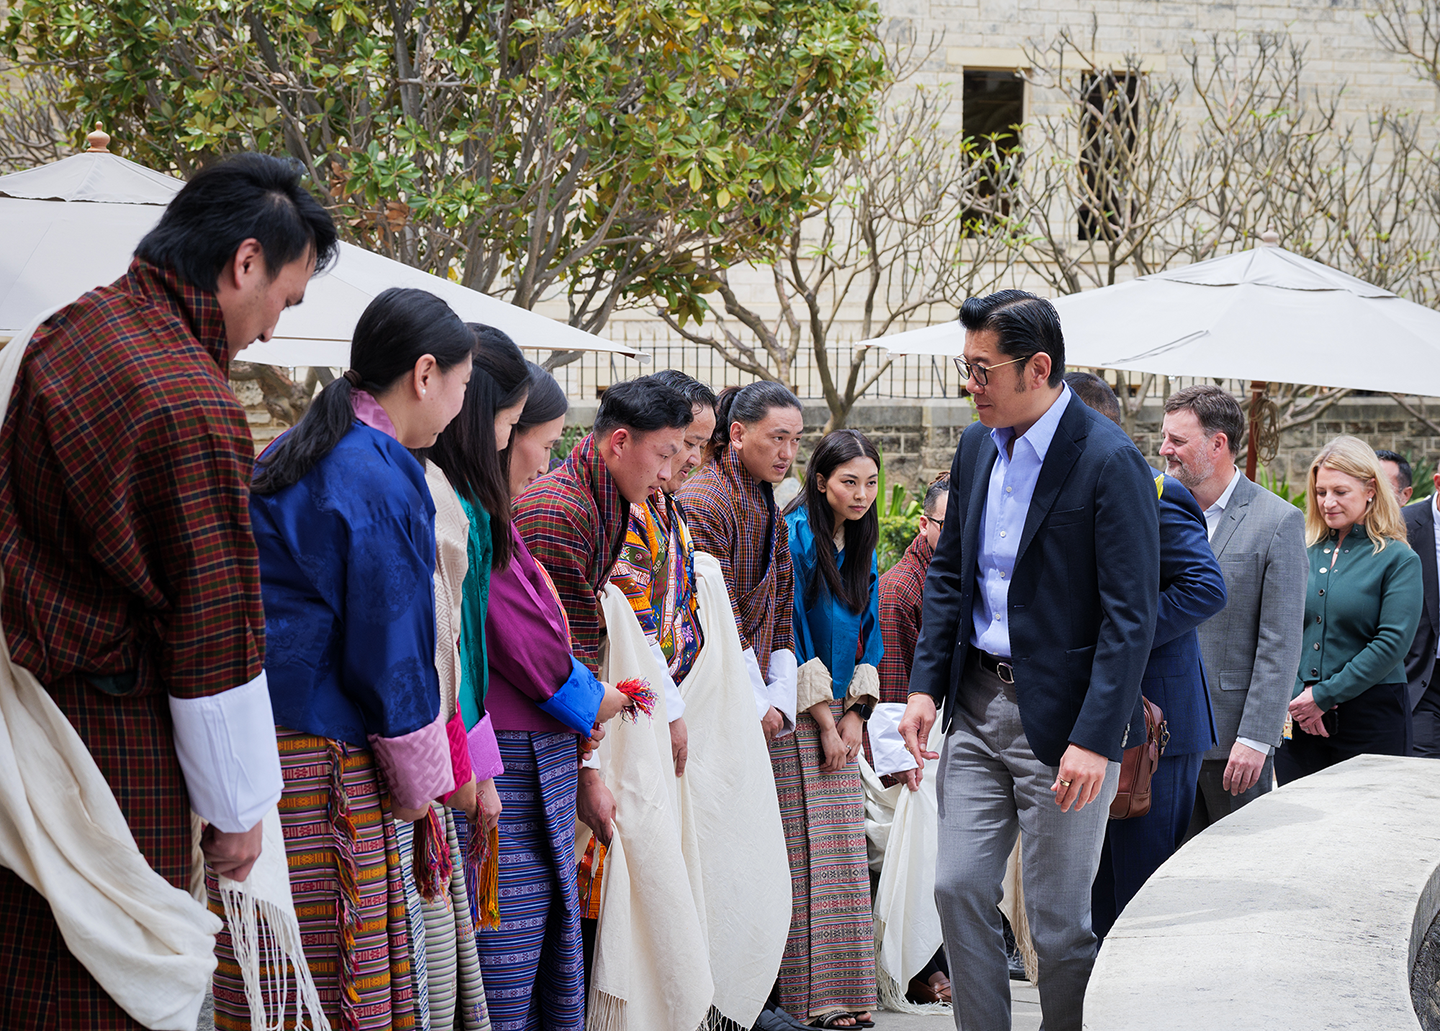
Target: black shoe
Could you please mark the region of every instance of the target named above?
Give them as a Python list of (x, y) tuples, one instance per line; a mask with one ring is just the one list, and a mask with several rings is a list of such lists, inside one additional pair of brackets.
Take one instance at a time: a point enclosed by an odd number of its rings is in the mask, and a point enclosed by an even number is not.
[(1007, 954), (1007, 963), (1010, 979), (1023, 981), (1028, 979), (1023, 959), (1017, 948)]

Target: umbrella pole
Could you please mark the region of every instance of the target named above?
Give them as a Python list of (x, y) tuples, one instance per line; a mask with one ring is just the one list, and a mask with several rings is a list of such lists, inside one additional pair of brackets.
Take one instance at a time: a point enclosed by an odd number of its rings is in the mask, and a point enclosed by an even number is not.
[(1259, 449), (1259, 425), (1258, 416), (1261, 402), (1268, 385), (1268, 381), (1252, 381), (1246, 468), (1246, 477), (1254, 482), (1257, 469), (1257, 457)]

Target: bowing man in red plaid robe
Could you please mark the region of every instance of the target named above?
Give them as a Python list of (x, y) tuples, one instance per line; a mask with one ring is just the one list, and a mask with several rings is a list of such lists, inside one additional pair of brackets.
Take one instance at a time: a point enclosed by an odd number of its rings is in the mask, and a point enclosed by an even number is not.
[[(262, 817), (280, 796), (281, 781), (269, 696), (263, 674), (264, 622), (257, 557), (247, 509), (253, 448), (244, 412), (229, 389), (225, 368), (234, 352), (271, 334), (283, 308), (301, 301), (312, 272), (332, 260), (336, 236), (329, 216), (301, 185), (297, 171), (278, 159), (248, 154), (202, 171), (173, 200), (124, 276), (63, 308), (37, 330), (29, 344), (0, 434), (0, 557), (5, 581), (0, 616), (16, 663), (34, 672), (75, 727), (113, 791), (141, 852), (159, 874), (184, 889), (191, 877), (191, 809), (209, 824), (201, 842), (213, 870), (243, 880), (259, 853)], [(0, 869), (0, 1025), (7, 1029), (138, 1028), (67, 950), (46, 900), (10, 871)]]
[[(591, 433), (584, 437), (561, 466), (537, 479), (515, 500), (513, 523), (534, 558), (549, 573), (566, 611), (574, 656), (597, 674), (603, 634), (599, 598), (611, 576), (628, 532), (631, 504), (644, 505), (648, 496), (668, 483), (693, 416), (691, 406), (680, 392), (648, 376), (614, 385), (604, 394)], [(614, 803), (592, 763), (580, 771), (576, 811), (602, 844), (609, 844)]]
[(796, 667), (792, 630), (793, 576), (786, 523), (774, 504), (773, 485), (784, 481), (796, 456), (804, 422), (800, 401), (781, 384), (761, 380), (742, 388), (729, 388), (721, 393), (717, 408), (712, 460), (692, 475), (676, 495), (685, 510), (696, 550), (709, 553), (719, 561), (736, 617), (757, 708), (768, 741), (793, 731), (796, 712)]

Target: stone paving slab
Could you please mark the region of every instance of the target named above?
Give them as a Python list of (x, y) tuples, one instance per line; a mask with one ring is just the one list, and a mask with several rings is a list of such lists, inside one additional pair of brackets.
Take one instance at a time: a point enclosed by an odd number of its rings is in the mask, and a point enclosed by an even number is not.
[[(953, 1016), (949, 1014), (931, 1015), (914, 1015), (879, 1011), (875, 1013), (876, 1027), (873, 1031), (954, 1031), (955, 1027)], [(1040, 1011), (1038, 989), (1028, 982), (1011, 981), (1012, 999), (1012, 1031), (1040, 1031)]]

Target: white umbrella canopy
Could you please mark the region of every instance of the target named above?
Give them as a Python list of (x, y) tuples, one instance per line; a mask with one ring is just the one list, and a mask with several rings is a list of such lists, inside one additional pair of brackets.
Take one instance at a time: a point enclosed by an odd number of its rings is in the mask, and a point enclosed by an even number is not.
[[(0, 250), (0, 339), (12, 336), (41, 311), (60, 306), (123, 275), (142, 236), (157, 223), (164, 207), (185, 183), (101, 150), (80, 154), (36, 169), (0, 176), (0, 223), (5, 244)], [(236, 359), (278, 365), (349, 366), (349, 341), (361, 313), (374, 296), (390, 286), (414, 287), (438, 294), (463, 320), (493, 325), (510, 335), (522, 348), (611, 352), (646, 361), (649, 355), (343, 242), (336, 263), (309, 283), (304, 303), (283, 313), (274, 338), (241, 351)]]
[[(1054, 300), (1061, 317), (1068, 366), (1108, 368), (1176, 376), (1308, 384), (1440, 397), (1440, 313), (1272, 244), (1257, 248)], [(864, 342), (900, 353), (959, 355), (965, 338), (958, 321)]]

